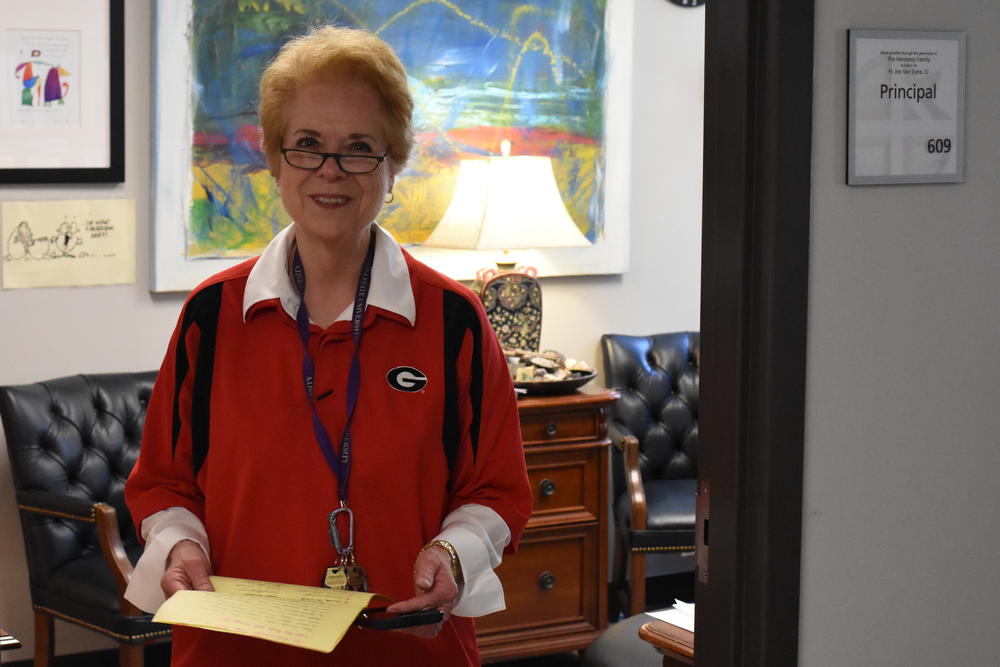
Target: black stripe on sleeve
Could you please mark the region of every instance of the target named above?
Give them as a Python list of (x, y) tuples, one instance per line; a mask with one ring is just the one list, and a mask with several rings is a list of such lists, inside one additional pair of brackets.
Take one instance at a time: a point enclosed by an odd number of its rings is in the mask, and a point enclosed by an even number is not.
[(175, 370), (175, 388), (173, 406), (173, 416), (172, 451), (176, 449), (182, 423), (180, 412), (180, 390), (191, 368), (191, 364), (187, 354), (186, 337), (191, 325), (196, 326), (200, 335), (194, 368), (190, 421), (193, 468), (193, 475), (197, 475), (207, 456), (209, 447), (211, 392), (213, 377), (217, 330), (223, 284), (217, 283), (204, 288), (192, 297), (186, 307), (177, 344)]
[(481, 323), (474, 308), (462, 294), (446, 290), (443, 299), (445, 393), (442, 438), (449, 469), (453, 470), (461, 441), (459, 413), (460, 398), (458, 394), (459, 376), (457, 362), (465, 336), (471, 334), (472, 344), (469, 396), (472, 412), (469, 432), (474, 462), (477, 455), (481, 421), (483, 392), (482, 335)]

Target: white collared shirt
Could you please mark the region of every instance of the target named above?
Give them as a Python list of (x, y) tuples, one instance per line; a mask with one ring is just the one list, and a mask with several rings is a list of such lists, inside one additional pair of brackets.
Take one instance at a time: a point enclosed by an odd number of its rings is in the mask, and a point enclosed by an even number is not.
[[(378, 225), (374, 225), (376, 230), (376, 245), (372, 268), (372, 278), (367, 303), (404, 316), (412, 326), (416, 321), (415, 303), (408, 270), (401, 248), (394, 238)], [(294, 237), (294, 224), (280, 231), (264, 250), (248, 276), (244, 294), (243, 306), (244, 322), (250, 309), (255, 304), (265, 300), (277, 298), (288, 315), (294, 320), (300, 299), (297, 291), (288, 274), (287, 259)], [(337, 320), (351, 320), (352, 303), (338, 316)]]

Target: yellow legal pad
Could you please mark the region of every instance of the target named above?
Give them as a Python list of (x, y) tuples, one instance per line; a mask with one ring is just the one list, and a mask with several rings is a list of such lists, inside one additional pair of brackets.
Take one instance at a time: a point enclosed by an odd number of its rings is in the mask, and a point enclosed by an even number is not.
[(180, 591), (171, 596), (159, 609), (152, 620), (157, 622), (182, 625), (248, 636), (322, 652), (331, 652), (375, 594), (225, 577), (211, 576), (214, 592), (196, 591)]

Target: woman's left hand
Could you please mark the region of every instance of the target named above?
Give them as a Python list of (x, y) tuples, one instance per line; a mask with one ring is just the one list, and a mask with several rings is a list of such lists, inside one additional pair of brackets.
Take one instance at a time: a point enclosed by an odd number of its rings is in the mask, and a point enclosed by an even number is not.
[[(413, 569), (415, 596), (409, 599), (392, 604), (386, 610), (390, 613), (406, 613), (423, 610), (437, 609), (443, 612), (446, 621), (458, 599), (460, 591), (452, 573), (451, 558), (447, 551), (439, 546), (432, 546), (419, 553)], [(432, 625), (407, 628), (403, 631), (423, 637), (431, 638), (437, 636), (443, 624), (443, 622)]]

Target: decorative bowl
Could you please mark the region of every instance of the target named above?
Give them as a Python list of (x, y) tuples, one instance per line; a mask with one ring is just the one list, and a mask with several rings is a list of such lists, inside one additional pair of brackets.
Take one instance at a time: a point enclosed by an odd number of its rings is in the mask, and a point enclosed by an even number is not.
[(598, 375), (596, 371), (588, 372), (575, 372), (569, 377), (563, 380), (519, 382), (515, 381), (514, 386), (519, 389), (523, 389), (527, 395), (554, 395), (572, 393), (592, 380)]

